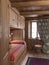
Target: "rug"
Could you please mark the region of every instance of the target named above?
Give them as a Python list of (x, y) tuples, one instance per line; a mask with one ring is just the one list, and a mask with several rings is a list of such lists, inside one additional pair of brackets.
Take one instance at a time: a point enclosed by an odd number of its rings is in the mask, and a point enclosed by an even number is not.
[(27, 61), (26, 65), (49, 65), (49, 59), (37, 58), (29, 57)]

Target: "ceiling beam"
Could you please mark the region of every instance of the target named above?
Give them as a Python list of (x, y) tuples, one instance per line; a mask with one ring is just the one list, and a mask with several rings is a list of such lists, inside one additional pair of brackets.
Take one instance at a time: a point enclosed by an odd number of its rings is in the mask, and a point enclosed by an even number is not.
[(49, 11), (32, 11), (28, 12), (27, 10), (27, 12), (23, 11), (25, 12), (20, 12), (21, 15), (45, 15), (49, 14)]
[(22, 15), (25, 17), (38, 17), (40, 15)]
[(25, 20), (34, 20), (45, 19), (49, 19), (49, 14), (48, 16), (44, 16), (32, 17), (26, 17)]
[(49, 1), (31, 1), (27, 2), (15, 2), (11, 4), (13, 7), (23, 7), (34, 6), (49, 6)]
[(33, 7), (17, 7), (17, 8), (20, 12), (27, 11), (39, 11), (46, 10), (44, 11), (49, 10), (49, 6), (40, 6), (42, 7), (38, 6), (39, 7), (35, 6)]
[[(34, 1), (42, 1), (40, 0), (9, 0), (12, 2), (23, 2)], [(45, 0), (43, 1), (47, 1), (49, 0)]]

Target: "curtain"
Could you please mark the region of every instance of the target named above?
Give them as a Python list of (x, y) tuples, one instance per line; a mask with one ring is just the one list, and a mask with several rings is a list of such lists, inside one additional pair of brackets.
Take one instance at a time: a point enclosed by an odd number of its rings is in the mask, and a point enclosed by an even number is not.
[(42, 40), (44, 41), (44, 45), (43, 48), (44, 52), (47, 52), (48, 49), (46, 48), (49, 47), (47, 44), (49, 44), (49, 31), (48, 33), (49, 29), (48, 24), (48, 19), (40, 19), (39, 21), (38, 19), (37, 25), (37, 29), (41, 39)]

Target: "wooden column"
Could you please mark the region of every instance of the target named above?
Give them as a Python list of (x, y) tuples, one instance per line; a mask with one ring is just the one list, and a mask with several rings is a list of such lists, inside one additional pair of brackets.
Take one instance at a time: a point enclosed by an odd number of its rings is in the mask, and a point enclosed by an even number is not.
[(2, 63), (0, 65), (8, 65), (8, 59), (5, 59), (8, 57), (6, 57), (8, 54), (9, 42), (9, 16), (10, 18), (9, 13), (9, 1), (7, 0), (0, 0), (0, 53), (1, 51), (0, 56), (0, 61), (1, 59), (0, 63)]
[(1, 40), (2, 34), (1, 31), (2, 33), (2, 29), (1, 18), (1, 0), (0, 1), (0, 65), (1, 65)]
[(26, 19), (25, 24), (25, 39), (27, 46), (28, 49), (28, 21)]
[(25, 21), (25, 41), (27, 41), (28, 37), (28, 21)]

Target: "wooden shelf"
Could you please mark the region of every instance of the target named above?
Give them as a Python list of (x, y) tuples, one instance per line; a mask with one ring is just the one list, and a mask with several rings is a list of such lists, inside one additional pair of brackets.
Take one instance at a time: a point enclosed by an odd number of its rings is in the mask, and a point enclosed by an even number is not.
[(11, 30), (24, 30), (21, 28), (16, 27), (18, 28), (15, 27), (10, 27)]

